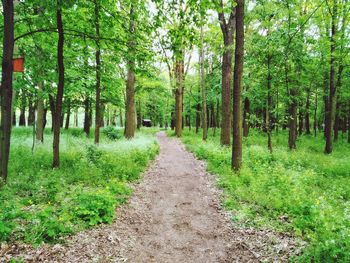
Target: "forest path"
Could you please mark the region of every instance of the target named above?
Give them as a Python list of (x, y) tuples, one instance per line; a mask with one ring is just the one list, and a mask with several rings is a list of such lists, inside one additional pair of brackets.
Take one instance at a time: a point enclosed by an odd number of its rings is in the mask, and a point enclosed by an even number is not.
[(133, 186), (135, 192), (128, 203), (117, 209), (117, 219), (110, 225), (103, 225), (67, 238), (67, 244), (51, 246), (45, 245), (37, 249), (23, 245), (12, 247), (7, 256), (18, 256), (29, 262), (132, 262), (182, 263), (242, 262), (258, 262), (262, 259), (275, 262), (284, 261), (288, 258), (291, 248), (295, 247), (293, 241), (287, 236), (278, 237), (270, 231), (259, 231), (251, 229), (233, 229), (229, 219), (220, 206), (220, 193), (215, 186), (214, 177), (205, 171), (205, 165), (186, 150), (180, 140), (168, 137), (162, 132), (157, 134), (157, 139), (160, 145), (160, 154), (144, 174), (142, 180)]

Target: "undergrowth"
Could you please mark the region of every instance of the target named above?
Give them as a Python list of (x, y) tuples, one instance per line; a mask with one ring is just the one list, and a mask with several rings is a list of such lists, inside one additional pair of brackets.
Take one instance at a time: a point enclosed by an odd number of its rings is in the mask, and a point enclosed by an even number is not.
[(234, 213), (233, 219), (238, 224), (253, 226), (259, 228), (272, 228), (278, 231), (288, 231), (305, 240), (308, 244), (302, 255), (294, 260), (300, 262), (350, 262), (350, 145), (341, 139), (334, 146), (334, 152), (330, 155), (323, 154), (324, 142), (322, 137), (302, 136), (298, 139), (296, 151), (287, 150), (287, 133), (273, 134), (273, 155), (267, 151), (267, 137), (262, 133), (252, 131), (248, 138), (244, 138), (243, 167), (239, 175), (232, 172), (230, 168), (231, 160), (231, 148), (221, 147), (219, 143), (219, 134), (215, 137), (210, 136), (206, 142), (202, 142), (200, 132), (197, 136), (194, 132), (185, 131), (182, 138), (188, 149), (196, 154), (198, 158), (207, 160), (209, 171), (217, 175), (219, 186), (224, 189), (225, 206)]
[(39, 244), (43, 242), (56, 243), (62, 241), (62, 237), (101, 223), (111, 223), (115, 215), (115, 208), (126, 200), (131, 193), (127, 183), (138, 179), (141, 173), (158, 152), (158, 146), (152, 136), (142, 132), (138, 133), (135, 139), (131, 140), (120, 139), (119, 131), (113, 131), (109, 128), (103, 132), (102, 141), (98, 147), (93, 144), (93, 140), (85, 137), (81, 130), (73, 129), (62, 131), (61, 140), (61, 167), (57, 169), (51, 169), (52, 155), (52, 137), (49, 130), (45, 130), (45, 144), (35, 146), (34, 152), (31, 151), (32, 137), (30, 128), (17, 128), (13, 130), (8, 182), (0, 191), (0, 242), (7, 242), (19, 241), (34, 244)]

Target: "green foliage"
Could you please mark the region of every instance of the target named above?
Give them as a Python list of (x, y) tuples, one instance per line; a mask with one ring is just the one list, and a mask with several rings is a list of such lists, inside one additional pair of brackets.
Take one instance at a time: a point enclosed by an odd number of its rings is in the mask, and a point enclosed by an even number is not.
[(121, 130), (116, 129), (115, 127), (109, 126), (105, 128), (102, 131), (108, 139), (112, 140), (116, 140), (121, 138), (122, 137)]
[(340, 142), (336, 144), (333, 155), (323, 155), (323, 139), (306, 136), (299, 137), (298, 149), (294, 151), (287, 150), (286, 145), (287, 136), (285, 132), (273, 136), (274, 151), (272, 155), (268, 152), (266, 136), (253, 131), (251, 135), (244, 141), (244, 167), (238, 176), (231, 171), (231, 149), (219, 146), (219, 137), (210, 138), (205, 144), (201, 140), (200, 134), (185, 132), (183, 140), (189, 150), (193, 151), (197, 157), (208, 161), (208, 170), (218, 175), (218, 184), (224, 191), (226, 208), (235, 211), (233, 220), (242, 225), (273, 228), (279, 231), (289, 231), (306, 240), (309, 244), (302, 256), (294, 260), (305, 262), (350, 262), (350, 225), (349, 221), (350, 187), (349, 179), (350, 173), (349, 145)]
[(35, 244), (39, 244), (43, 242), (59, 243), (63, 236), (102, 223), (111, 223), (115, 215), (115, 208), (127, 200), (131, 193), (127, 183), (138, 178), (150, 160), (154, 158), (158, 152), (158, 147), (152, 136), (140, 132), (134, 140), (129, 141), (122, 139), (117, 142), (112, 142), (103, 137), (99, 147), (92, 145), (88, 138), (83, 135), (79, 137), (73, 135), (74, 130), (69, 130), (62, 136), (61, 155), (62, 161), (60, 169), (51, 169), (51, 156), (50, 135), (46, 135), (45, 144), (36, 146), (34, 154), (31, 153), (31, 142), (30, 129), (18, 128), (13, 130), (13, 136), (11, 152), (9, 182), (0, 190), (0, 241), (22, 241)]

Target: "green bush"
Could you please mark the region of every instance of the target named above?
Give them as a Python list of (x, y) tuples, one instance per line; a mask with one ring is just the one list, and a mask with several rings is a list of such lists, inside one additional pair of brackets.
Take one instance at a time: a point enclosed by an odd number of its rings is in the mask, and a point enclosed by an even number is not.
[(107, 126), (109, 127), (104, 128), (102, 131), (105, 136), (109, 139), (113, 141), (116, 140), (120, 139), (122, 136), (121, 131), (111, 126)]

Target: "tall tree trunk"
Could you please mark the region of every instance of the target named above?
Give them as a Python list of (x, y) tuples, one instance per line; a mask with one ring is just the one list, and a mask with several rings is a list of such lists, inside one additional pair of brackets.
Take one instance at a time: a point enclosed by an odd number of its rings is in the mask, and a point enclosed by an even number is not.
[(57, 57), (58, 65), (58, 73), (59, 77), (57, 89), (56, 101), (53, 125), (54, 123), (53, 131), (54, 135), (53, 142), (53, 162), (52, 164), (53, 168), (58, 168), (60, 165), (59, 147), (60, 139), (60, 121), (62, 110), (62, 104), (64, 89), (64, 79), (65, 75), (64, 60), (64, 32), (62, 18), (62, 0), (57, 0), (57, 7), (56, 14), (58, 33)]
[(16, 111), (14, 108), (12, 116), (12, 126), (16, 127)]
[(29, 105), (28, 110), (28, 126), (33, 126), (35, 122), (35, 103), (33, 103), (33, 100), (31, 96), (30, 95), (28, 102)]
[[(201, 125), (200, 122), (201, 124), (201, 108), (200, 99), (196, 105), (196, 135), (199, 131), (199, 129)], [(201, 96), (201, 92), (199, 87), (198, 91), (199, 95), (198, 93), (198, 100)]]
[(249, 123), (250, 105), (250, 101), (248, 97), (245, 97), (244, 101), (244, 105), (243, 122), (243, 135), (244, 137), (248, 137), (249, 133)]
[(100, 48), (100, 35), (99, 14), (99, 5), (98, 0), (94, 0), (95, 9), (94, 7), (95, 14), (95, 18), (96, 48), (95, 56), (96, 66), (96, 83), (95, 90), (96, 94), (95, 111), (95, 130), (94, 143), (99, 145), (100, 137), (101, 114), (100, 96), (101, 98), (101, 62), (100, 57), (101, 53)]
[(235, 55), (234, 78), (233, 103), (233, 133), (232, 156), (232, 169), (236, 171), (240, 170), (242, 163), (242, 103), (241, 99), (242, 87), (243, 67), (244, 51), (244, 0), (236, 0), (237, 5), (236, 8), (236, 40)]
[(182, 51), (177, 56), (175, 64), (175, 76), (176, 80), (175, 101), (175, 133), (177, 137), (181, 137), (182, 133), (182, 127), (183, 119), (182, 121), (183, 105), (183, 90), (184, 68), (184, 55)]
[(302, 134), (304, 129), (304, 118), (302, 106), (303, 105), (299, 104), (299, 130), (298, 128), (299, 136), (303, 135)]
[(84, 127), (83, 129), (87, 137), (89, 137), (90, 133), (90, 125), (91, 121), (90, 116), (90, 100), (88, 95), (86, 95), (86, 97), (84, 101)]
[(123, 117), (122, 110), (123, 109), (119, 108), (119, 117), (120, 127), (124, 127)]
[(315, 138), (317, 135), (317, 118), (318, 102), (318, 92), (316, 88), (315, 97), (315, 101), (314, 116), (314, 127), (313, 125), (314, 133)]
[(12, 106), (12, 84), (13, 71), (12, 62), (14, 46), (14, 7), (13, 0), (3, 0), (3, 43), (2, 66), (2, 74), (0, 92), (1, 117), (0, 136), (0, 176), (5, 183), (7, 178), (8, 172), (8, 166), (10, 147), (11, 130)]
[(306, 134), (309, 135), (311, 134), (310, 127), (310, 89), (307, 89), (307, 96), (305, 112), (305, 126)]
[(36, 138), (37, 142), (43, 143), (44, 139), (44, 108), (43, 89), (43, 81), (42, 81), (38, 83), (38, 91), (37, 110), (37, 114), (36, 133)]
[(224, 50), (222, 62), (222, 107), (221, 130), (221, 136), (220, 141), (222, 145), (230, 146), (231, 128), (231, 95), (232, 73), (232, 66), (233, 48), (232, 50), (233, 42), (233, 37), (236, 24), (235, 15), (236, 17), (236, 8), (232, 7), (231, 13), (228, 21), (226, 21), (224, 13), (219, 13), (219, 19), (224, 41)]
[(69, 129), (70, 122), (71, 108), (71, 104), (70, 100), (68, 100), (67, 105), (67, 109), (65, 127), (66, 130)]
[(336, 38), (335, 40), (337, 30), (336, 27), (337, 21), (336, 23), (337, 15), (337, 0), (334, 0), (333, 6), (332, 19), (331, 40), (330, 61), (330, 75), (329, 80), (330, 78), (329, 89), (329, 95), (327, 103), (328, 105), (328, 112), (326, 112), (326, 116), (325, 131), (326, 138), (325, 153), (328, 154), (332, 153), (333, 148), (332, 141), (332, 134), (334, 122), (336, 106), (336, 96), (335, 73), (335, 60), (336, 42)]
[(142, 124), (142, 114), (141, 110), (142, 112), (141, 101), (140, 99), (138, 102), (138, 106), (137, 121), (137, 129), (139, 130), (141, 128)]
[(75, 127), (78, 127), (79, 126), (78, 113), (79, 108), (78, 107), (75, 109), (74, 116), (74, 123)]
[(26, 109), (26, 102), (27, 96), (25, 90), (22, 90), (21, 99), (20, 104), (21, 102), (20, 108), (19, 125), (20, 126), (26, 126), (26, 119), (25, 115)]
[(350, 143), (350, 102), (349, 100), (348, 107), (348, 143)]
[(200, 62), (200, 86), (201, 90), (202, 110), (201, 118), (202, 120), (202, 128), (203, 132), (202, 135), (202, 139), (205, 141), (207, 139), (208, 131), (207, 120), (206, 122), (207, 116), (207, 108), (205, 78), (204, 59), (204, 40), (203, 26), (201, 26), (200, 33), (201, 44), (200, 49), (200, 54), (199, 58)]
[(271, 103), (272, 105), (271, 86), (272, 77), (271, 74), (271, 62), (272, 56), (270, 53), (267, 58), (268, 73), (267, 78), (267, 95), (266, 114), (266, 128), (268, 139), (268, 148), (270, 152), (271, 154), (272, 152), (272, 135), (271, 128), (270, 113)]
[(131, 6), (130, 13), (129, 37), (128, 44), (128, 60), (127, 64), (128, 70), (127, 76), (126, 95), (126, 99), (125, 134), (125, 138), (129, 139), (133, 138), (135, 134), (136, 123), (135, 122), (135, 45), (136, 45), (135, 41), (134, 36), (136, 29), (135, 15), (135, 11), (133, 6)]

